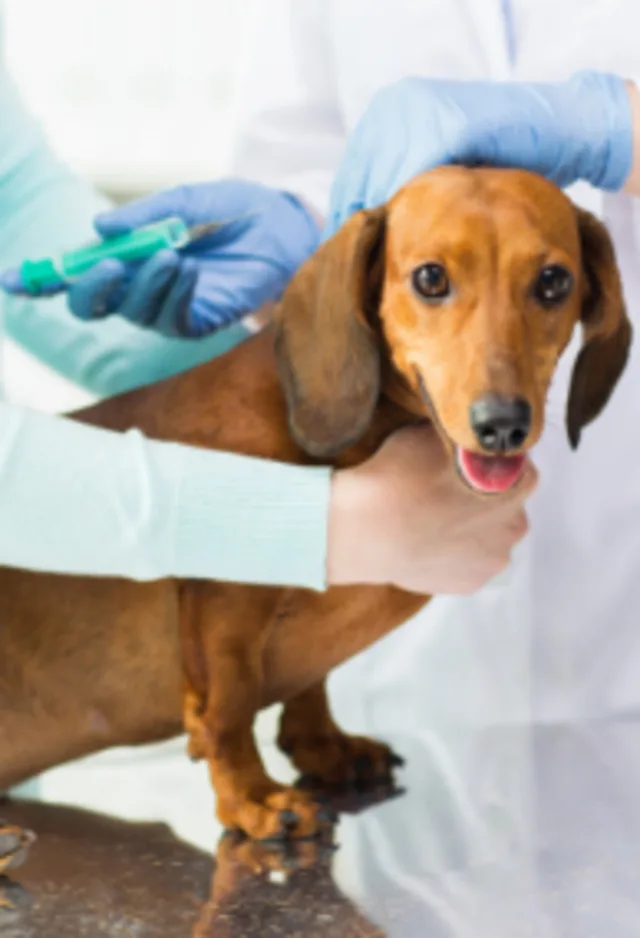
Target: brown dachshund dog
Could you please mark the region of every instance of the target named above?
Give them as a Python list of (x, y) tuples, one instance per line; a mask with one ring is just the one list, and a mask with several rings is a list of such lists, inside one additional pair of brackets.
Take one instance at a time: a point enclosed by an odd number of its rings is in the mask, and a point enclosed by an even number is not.
[[(74, 415), (74, 419), (121, 431), (136, 426), (150, 437), (297, 463), (325, 462), (344, 467), (365, 460), (395, 428), (428, 418), (435, 424), (464, 484), (485, 495), (517, 484), (526, 451), (537, 442), (543, 427), (545, 400), (555, 365), (579, 322), (585, 339), (575, 367), (567, 410), (568, 435), (575, 447), (583, 427), (601, 412), (625, 366), (631, 335), (611, 241), (605, 228), (547, 181), (523, 171), (452, 168), (434, 170), (415, 179), (382, 208), (357, 214), (300, 269), (279, 304), (274, 325), (219, 359), (160, 384), (117, 397)], [(0, 614), (4, 651), (0, 674), (0, 786), (9, 786), (56, 764), (109, 747), (163, 739), (187, 729), (191, 756), (207, 759), (221, 822), (257, 838), (314, 835), (327, 819), (309, 792), (276, 784), (265, 773), (252, 733), (257, 711), (277, 701), (285, 702), (278, 743), (301, 772), (327, 785), (388, 775), (398, 760), (384, 744), (344, 735), (331, 718), (324, 685), (329, 671), (403, 623), (429, 600), (391, 587), (340, 587), (322, 593), (201, 581), (138, 583), (112, 579), (52, 576), (0, 569)]]

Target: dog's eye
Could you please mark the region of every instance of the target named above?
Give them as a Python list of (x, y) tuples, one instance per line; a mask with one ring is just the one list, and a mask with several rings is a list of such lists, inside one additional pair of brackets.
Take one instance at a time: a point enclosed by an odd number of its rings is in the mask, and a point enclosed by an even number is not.
[(570, 293), (573, 285), (573, 277), (570, 271), (561, 265), (548, 265), (541, 270), (534, 285), (534, 296), (541, 304), (547, 307), (558, 305), (564, 301)]
[(426, 263), (417, 268), (413, 271), (412, 278), (413, 287), (419, 295), (427, 299), (442, 299), (449, 295), (450, 291), (450, 284), (445, 269), (442, 265), (435, 263)]

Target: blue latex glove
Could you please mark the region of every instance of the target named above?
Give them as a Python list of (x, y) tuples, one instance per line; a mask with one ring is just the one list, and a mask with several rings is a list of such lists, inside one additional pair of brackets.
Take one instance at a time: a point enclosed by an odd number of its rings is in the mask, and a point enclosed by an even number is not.
[[(68, 290), (68, 303), (74, 315), (87, 321), (115, 313), (143, 327), (152, 328), (168, 336), (199, 337), (234, 322), (266, 302), (277, 299), (298, 267), (316, 248), (320, 238), (316, 224), (297, 199), (285, 193), (254, 183), (232, 179), (209, 183), (188, 185), (154, 194), (97, 217), (94, 223), (100, 237), (114, 236), (170, 216), (179, 216), (189, 225), (219, 220), (238, 219), (176, 253), (170, 250), (161, 251), (143, 264), (124, 264), (115, 260), (105, 260), (75, 280)], [(11, 292), (23, 292), (17, 272), (9, 271), (2, 278), (2, 286)]]
[(628, 95), (624, 80), (604, 73), (580, 72), (567, 82), (538, 84), (448, 81), (417, 78), (407, 78), (378, 92), (352, 133), (333, 187), (325, 237), (332, 235), (354, 211), (379, 206), (419, 172), (444, 164), (484, 165), (525, 168), (542, 174), (563, 188), (580, 179), (606, 190), (619, 190), (632, 168), (632, 119)]

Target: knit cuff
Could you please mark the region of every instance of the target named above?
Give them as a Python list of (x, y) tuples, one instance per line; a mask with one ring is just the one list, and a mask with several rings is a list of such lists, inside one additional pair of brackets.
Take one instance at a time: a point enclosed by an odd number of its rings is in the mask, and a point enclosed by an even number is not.
[(185, 452), (175, 516), (175, 569), (178, 576), (206, 578), (251, 584), (300, 587), (322, 590), (326, 587), (327, 526), (331, 483), (331, 470), (323, 467), (299, 467), (268, 460), (246, 458), (230, 454), (203, 450)]

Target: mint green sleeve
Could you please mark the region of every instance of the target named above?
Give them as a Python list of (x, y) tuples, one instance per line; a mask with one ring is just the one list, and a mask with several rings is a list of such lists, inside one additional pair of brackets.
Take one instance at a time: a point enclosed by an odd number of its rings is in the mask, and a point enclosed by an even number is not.
[[(95, 323), (84, 323), (72, 316), (67, 307), (65, 295), (44, 300), (10, 297), (0, 291), (0, 309), (6, 333), (30, 352), (60, 373), (97, 395), (107, 396), (156, 381), (189, 368), (222, 353), (246, 336), (244, 328), (238, 323), (203, 340), (168, 339), (150, 330), (142, 330), (115, 315)], [(108, 207), (107, 202), (56, 158), (50, 150), (39, 124), (27, 110), (3, 63), (0, 48), (0, 270), (16, 266), (24, 259), (50, 255), (96, 237), (92, 222), (94, 215)]]
[(0, 565), (59, 573), (116, 576), (145, 581), (171, 576), (324, 589), (325, 561), (330, 481), (330, 469), (302, 467), (150, 440), (136, 430), (119, 434), (2, 402), (0, 406)]

